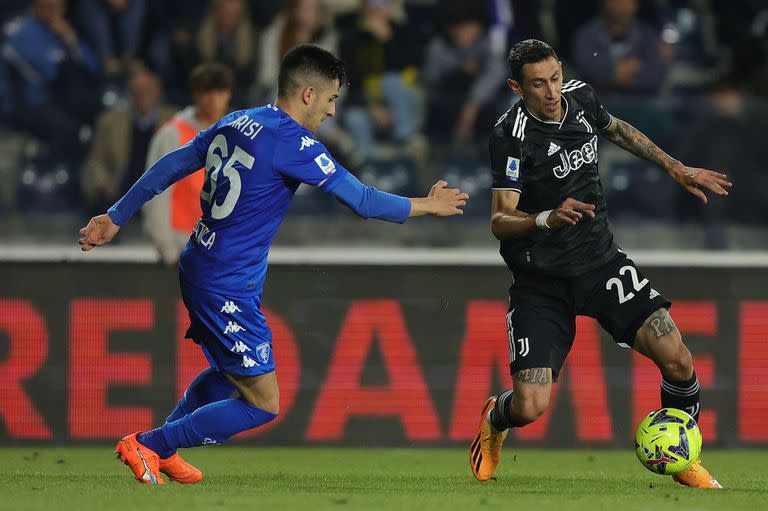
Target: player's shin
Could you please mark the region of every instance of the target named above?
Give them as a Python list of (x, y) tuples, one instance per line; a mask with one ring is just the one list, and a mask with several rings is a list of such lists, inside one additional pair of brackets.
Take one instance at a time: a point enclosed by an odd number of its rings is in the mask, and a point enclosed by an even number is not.
[(180, 419), (184, 416), (193, 412), (202, 406), (233, 397), (237, 390), (221, 372), (209, 367), (200, 373), (190, 384), (172, 412), (165, 421), (172, 422)]
[(662, 407), (670, 407), (679, 409), (684, 411), (691, 415), (698, 423), (700, 408), (700, 387), (698, 379), (694, 371), (691, 379), (684, 381), (676, 381), (662, 376), (661, 387), (661, 403)]
[(174, 449), (179, 448), (223, 443), (235, 434), (258, 427), (273, 420), (278, 415), (252, 405), (241, 399), (227, 399), (200, 407), (192, 413), (172, 422), (166, 423), (160, 428), (170, 448)]
[(489, 413), (489, 420), (494, 429), (500, 432), (513, 427), (520, 427), (528, 423), (512, 415), (512, 405), (513, 389), (510, 389), (500, 394), (494, 406)]

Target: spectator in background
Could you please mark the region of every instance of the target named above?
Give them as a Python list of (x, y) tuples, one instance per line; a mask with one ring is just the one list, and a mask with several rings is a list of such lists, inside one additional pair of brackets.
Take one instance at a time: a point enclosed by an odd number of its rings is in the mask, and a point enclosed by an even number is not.
[(103, 211), (125, 193), (140, 176), (145, 168), (150, 140), (159, 127), (163, 125), (173, 114), (173, 109), (163, 104), (161, 84), (154, 74), (145, 70), (138, 70), (133, 73), (129, 80), (127, 90), (128, 104), (102, 113), (97, 120), (91, 149), (81, 175), (81, 187), (86, 203), (89, 216), (94, 212)]
[(681, 159), (695, 165), (703, 165), (715, 169), (733, 168), (733, 177), (739, 187), (739, 201), (712, 201), (703, 209), (699, 201), (689, 201), (687, 197), (681, 197), (682, 217), (706, 221), (705, 239), (706, 249), (724, 249), (729, 246), (724, 227), (730, 220), (745, 223), (765, 224), (768, 219), (768, 214), (762, 206), (765, 202), (764, 191), (768, 185), (768, 177), (762, 164), (768, 157), (768, 148), (764, 142), (764, 134), (767, 126), (765, 120), (758, 117), (748, 107), (748, 99), (745, 93), (742, 74), (724, 78), (711, 86), (706, 102), (695, 101), (691, 106), (694, 115), (689, 124), (682, 127), (677, 153)]
[(345, 99), (346, 110), (343, 118), (347, 128), (365, 159), (372, 156), (377, 135), (386, 133), (397, 143), (402, 144), (410, 155), (421, 159), (425, 151), (425, 139), (418, 134), (419, 114), (419, 94), (416, 88), (417, 71), (421, 58), (411, 32), (405, 23), (395, 21), (395, 9), (392, 0), (363, 0), (357, 23), (341, 36), (340, 51), (342, 59), (347, 65), (349, 84)]
[(253, 94), (256, 104), (272, 103), (276, 98), (276, 86), (280, 62), (284, 53), (301, 44), (312, 44), (336, 54), (338, 49), (338, 36), (327, 18), (320, 0), (290, 0), (261, 35), (258, 46), (259, 55)]
[(144, 23), (146, 15), (146, 0), (78, 0), (75, 13), (79, 25), (83, 27), (83, 32), (95, 49), (101, 61), (104, 73), (110, 75), (123, 75), (136, 64), (141, 46), (144, 41)]
[(602, 92), (614, 91), (616, 92), (650, 94), (658, 92), (666, 75), (667, 63), (662, 56), (662, 42), (659, 33), (651, 27), (637, 20), (638, 0), (602, 0), (600, 15), (578, 30), (573, 40), (573, 59), (580, 76), (591, 83)]
[(481, 133), (486, 133), (497, 117), (497, 107), (495, 101), (506, 76), (504, 56), (494, 50), (491, 33), (487, 29), (485, 14), (474, 4), (455, 2), (453, 6), (446, 9), (442, 33), (431, 40), (426, 50), (425, 81), (428, 92), (428, 133), (444, 140), (452, 138), (458, 141), (467, 141), (473, 139)]
[[(205, 63), (195, 68), (190, 75), (189, 84), (193, 105), (187, 107), (177, 114), (160, 129), (151, 140), (145, 168), (149, 167), (164, 155), (185, 144), (193, 138), (201, 131), (220, 119), (229, 111), (229, 104), (234, 86), (233, 72), (225, 65), (218, 63)], [(201, 215), (200, 196), (204, 179), (204, 169), (200, 169), (170, 187), (147, 203), (143, 208), (144, 230), (151, 240), (164, 263), (171, 266), (176, 264), (180, 253), (189, 238), (191, 232)]]
[[(255, 68), (256, 47), (256, 36), (250, 22), (244, 0), (213, 0), (211, 7), (207, 15), (203, 20), (197, 35), (197, 48), (200, 61), (205, 62), (221, 62), (233, 69), (235, 80), (241, 87), (245, 87), (252, 82)], [(245, 90), (234, 90), (235, 96), (235, 104), (242, 106), (245, 98)]]
[(14, 125), (31, 133), (47, 143), (65, 159), (72, 163), (79, 161), (84, 151), (80, 130), (93, 120), (100, 107), (98, 95), (92, 92), (98, 87), (98, 59), (73, 29), (66, 17), (66, 0), (34, 0), (32, 15), (24, 18), (12, 30), (2, 49), (3, 58), (8, 62), (6, 69), (13, 98), (10, 115)]
[[(321, 0), (289, 0), (284, 7), (260, 36), (258, 65), (256, 69), (256, 77), (251, 91), (252, 104), (258, 105), (275, 102), (277, 94), (277, 81), (280, 62), (284, 53), (301, 44), (313, 44), (333, 53), (338, 53), (338, 35), (334, 28)], [(336, 119), (332, 118), (324, 122), (316, 133), (318, 139), (338, 153), (340, 158), (350, 164), (358, 163), (356, 149), (352, 140), (340, 127)]]

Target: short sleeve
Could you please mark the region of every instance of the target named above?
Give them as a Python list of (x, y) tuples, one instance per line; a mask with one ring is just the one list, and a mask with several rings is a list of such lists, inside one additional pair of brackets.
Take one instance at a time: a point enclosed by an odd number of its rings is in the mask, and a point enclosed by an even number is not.
[(281, 136), (275, 149), (273, 164), (276, 171), (286, 177), (320, 188), (324, 191), (330, 191), (348, 171), (335, 160), (325, 146), (310, 136), (309, 132), (295, 131), (296, 135)]
[(489, 140), (489, 147), (491, 163), (492, 177), (492, 188), (495, 190), (514, 190), (520, 192), (522, 189), (522, 184), (523, 176), (521, 172), (521, 165), (522, 157), (520, 143), (520, 139), (510, 136), (505, 136), (494, 131)]
[(595, 90), (591, 86), (587, 84), (585, 93), (588, 95), (588, 102), (587, 106), (591, 107), (588, 113), (594, 126), (599, 130), (603, 130), (609, 126), (611, 122), (611, 116), (601, 103), (599, 98)]

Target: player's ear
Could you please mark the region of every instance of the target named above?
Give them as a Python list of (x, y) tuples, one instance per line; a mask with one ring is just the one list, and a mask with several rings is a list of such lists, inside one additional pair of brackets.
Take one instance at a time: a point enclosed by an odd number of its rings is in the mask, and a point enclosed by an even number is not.
[(302, 99), (305, 105), (308, 105), (312, 103), (316, 94), (315, 88), (312, 86), (306, 86), (302, 91)]
[(515, 94), (519, 96), (522, 96), (522, 91), (521, 84), (517, 81), (512, 79), (508, 79), (507, 82), (509, 87), (514, 93)]

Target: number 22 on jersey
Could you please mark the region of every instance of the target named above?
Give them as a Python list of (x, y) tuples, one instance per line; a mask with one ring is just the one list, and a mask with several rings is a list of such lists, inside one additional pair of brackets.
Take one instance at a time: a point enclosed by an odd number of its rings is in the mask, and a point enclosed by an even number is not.
[[(255, 162), (255, 158), (240, 147), (236, 145), (230, 155), (227, 139), (223, 134), (218, 134), (209, 145), (206, 160), (206, 170), (205, 183), (201, 192), (201, 199), (210, 205), (211, 218), (222, 219), (228, 217), (233, 211), (241, 194), (241, 180), (239, 172), (234, 166), (238, 163), (247, 169), (251, 170)], [(219, 177), (223, 174), (229, 181), (229, 189), (221, 201), (216, 195)], [(207, 184), (210, 191), (205, 190)]]

